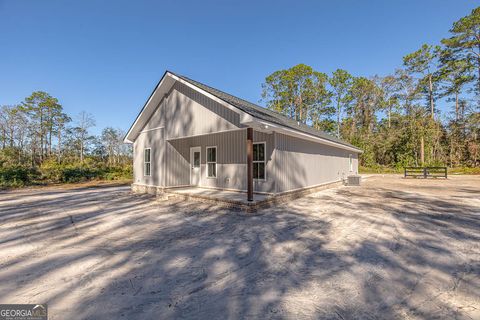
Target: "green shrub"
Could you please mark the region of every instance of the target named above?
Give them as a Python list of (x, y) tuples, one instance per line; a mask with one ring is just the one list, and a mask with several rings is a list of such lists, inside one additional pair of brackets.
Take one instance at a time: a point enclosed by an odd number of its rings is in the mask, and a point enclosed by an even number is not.
[(95, 179), (110, 180), (124, 180), (132, 178), (132, 165), (122, 166), (114, 166), (110, 167), (87, 158), (82, 164), (78, 163), (62, 164), (57, 163), (55, 159), (50, 159), (43, 162), (40, 168), (42, 179), (53, 182), (68, 182), (72, 183), (86, 181)]
[(97, 175), (97, 169), (91, 168), (85, 164), (68, 164), (58, 163), (55, 159), (51, 159), (43, 162), (40, 168), (42, 179), (52, 182), (79, 182), (89, 180), (93, 178)]
[(378, 165), (374, 165), (369, 167), (359, 166), (359, 173), (364, 173), (362, 174), (369, 173), (374, 173), (378, 174), (387, 173), (399, 173), (403, 172), (403, 168), (390, 167)]
[(105, 168), (103, 174), (102, 173), (102, 178), (106, 180), (123, 180), (132, 179), (133, 174), (132, 171), (132, 167), (130, 166), (122, 167), (119, 166), (115, 167), (109, 167)]
[(21, 166), (0, 166), (0, 187), (19, 187), (26, 186), (39, 177), (38, 172), (34, 169), (29, 167)]
[(63, 164), (59, 164), (55, 159), (49, 159), (45, 161), (44, 161), (40, 167), (40, 170), (42, 179), (55, 182), (59, 182), (62, 181), (63, 173), (65, 167)]
[(78, 182), (87, 181), (98, 177), (98, 170), (84, 166), (73, 165), (69, 165), (63, 169), (61, 178), (61, 182)]

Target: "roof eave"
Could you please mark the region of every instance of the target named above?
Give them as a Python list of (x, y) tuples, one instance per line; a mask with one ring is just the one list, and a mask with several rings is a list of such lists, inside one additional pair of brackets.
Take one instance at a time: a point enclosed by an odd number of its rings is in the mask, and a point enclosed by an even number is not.
[(149, 96), (144, 105), (138, 114), (135, 120), (127, 132), (127, 133), (123, 139), (124, 143), (133, 143), (135, 139), (132, 139), (131, 135), (133, 132), (133, 130), (137, 124), (142, 114), (151, 100), (153, 96), (165, 78), (168, 73), (170, 73), (167, 69), (164, 73), (155, 87)]
[(152, 101), (152, 98), (164, 81), (165, 78), (169, 77), (186, 85), (203, 94), (226, 107), (236, 112), (240, 115), (240, 123), (246, 125), (250, 125), (255, 122), (261, 126), (269, 126), (290, 135), (296, 136), (300, 138), (311, 140), (324, 144), (351, 151), (358, 153), (363, 153), (363, 151), (353, 146), (350, 146), (326, 139), (298, 130), (293, 129), (283, 125), (272, 123), (268, 121), (259, 119), (249, 113), (244, 111), (221, 98), (205, 90), (167, 70), (155, 87), (124, 138), (124, 143), (133, 143), (137, 137), (134, 134), (134, 129), (138, 124), (139, 120), (151, 101)]
[(245, 125), (250, 125), (253, 123), (259, 124), (259, 127), (268, 128), (278, 132), (280, 132), (288, 135), (297, 137), (302, 139), (311, 140), (322, 144), (327, 145), (361, 154), (364, 151), (360, 149), (353, 146), (350, 146), (339, 143), (313, 135), (281, 125), (272, 123), (267, 121), (256, 118), (252, 121), (246, 122), (241, 123)]

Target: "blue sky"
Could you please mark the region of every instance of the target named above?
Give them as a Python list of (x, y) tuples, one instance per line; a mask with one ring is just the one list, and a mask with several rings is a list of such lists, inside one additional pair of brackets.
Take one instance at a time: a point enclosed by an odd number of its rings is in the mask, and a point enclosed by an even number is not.
[(34, 90), (43, 90), (58, 98), (68, 113), (74, 115), (84, 110), (93, 114), (97, 122), (96, 134), (107, 125), (127, 130), (165, 70), (169, 69), (256, 103), (261, 99), (261, 85), (267, 75), (274, 71), (302, 63), (310, 65), (319, 71), (329, 73), (337, 68), (343, 68), (356, 75), (388, 74), (401, 65), (403, 56), (417, 49), (424, 43), (437, 44), (441, 38), (446, 37), (453, 22), (466, 15), (476, 6), (474, 1), (451, 0), (421, 1), (234, 1), (193, 1), (55, 0), (0, 0), (0, 105), (19, 103)]

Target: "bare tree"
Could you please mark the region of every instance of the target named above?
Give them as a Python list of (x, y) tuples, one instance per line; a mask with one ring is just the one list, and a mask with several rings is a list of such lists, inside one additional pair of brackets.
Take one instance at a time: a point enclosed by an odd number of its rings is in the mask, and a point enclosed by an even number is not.
[(83, 162), (85, 153), (86, 146), (89, 140), (91, 140), (91, 136), (89, 134), (89, 129), (95, 126), (95, 121), (93, 116), (85, 111), (81, 111), (77, 117), (76, 121), (76, 125), (74, 128), (74, 135), (77, 140), (79, 145), (79, 149), (80, 161)]

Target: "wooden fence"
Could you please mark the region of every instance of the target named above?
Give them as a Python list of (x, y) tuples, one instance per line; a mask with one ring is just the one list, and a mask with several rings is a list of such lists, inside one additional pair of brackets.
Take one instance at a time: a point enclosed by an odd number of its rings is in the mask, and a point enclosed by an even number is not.
[(440, 177), (445, 178), (447, 178), (447, 167), (405, 167), (404, 170), (404, 176), (405, 178), (409, 177), (413, 177), (430, 178), (428, 177), (436, 178)]

